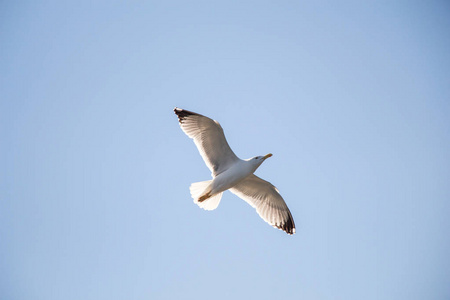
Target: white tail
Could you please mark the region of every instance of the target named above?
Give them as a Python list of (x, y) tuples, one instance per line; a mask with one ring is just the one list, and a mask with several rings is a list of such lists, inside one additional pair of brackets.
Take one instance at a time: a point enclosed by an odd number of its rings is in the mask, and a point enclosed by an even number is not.
[(200, 207), (206, 210), (213, 210), (217, 208), (220, 202), (223, 193), (219, 193), (211, 196), (200, 202), (199, 198), (206, 195), (211, 192), (210, 186), (212, 182), (212, 180), (208, 180), (210, 181), (204, 181), (200, 182), (192, 183), (190, 187), (190, 191), (191, 195), (194, 200), (194, 204), (195, 203)]

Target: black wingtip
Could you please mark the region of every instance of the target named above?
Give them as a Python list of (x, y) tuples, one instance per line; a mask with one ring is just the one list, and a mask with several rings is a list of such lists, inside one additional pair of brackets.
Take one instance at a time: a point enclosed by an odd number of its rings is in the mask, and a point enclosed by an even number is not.
[(199, 115), (199, 114), (186, 110), (176, 107), (174, 109), (175, 114), (178, 116), (179, 123), (183, 123), (181, 122), (187, 117), (191, 115)]
[(288, 216), (290, 217), (286, 220), (286, 222), (280, 225), (276, 226), (276, 227), (290, 235), (296, 234), (295, 233), (295, 226), (294, 222), (292, 218), (292, 216)]
[(285, 223), (283, 227), (284, 227), (283, 230), (287, 233), (291, 235), (293, 235), (295, 232), (295, 226), (292, 218), (289, 218), (286, 223)]

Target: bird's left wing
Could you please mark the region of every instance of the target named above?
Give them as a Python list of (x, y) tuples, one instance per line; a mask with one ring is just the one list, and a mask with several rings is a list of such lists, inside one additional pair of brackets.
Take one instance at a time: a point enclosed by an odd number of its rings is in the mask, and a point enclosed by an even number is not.
[(231, 149), (226, 140), (223, 129), (218, 122), (207, 117), (193, 112), (178, 108), (173, 109), (178, 118), (181, 128), (189, 137), (193, 139), (204, 161), (215, 177), (233, 163), (239, 159)]
[(252, 174), (240, 182), (229, 190), (238, 196), (243, 199), (253, 207), (254, 207), (262, 219), (274, 227), (278, 228), (291, 235), (295, 233), (295, 226), (293, 218), (288, 207), (276, 188), (271, 183), (260, 178)]

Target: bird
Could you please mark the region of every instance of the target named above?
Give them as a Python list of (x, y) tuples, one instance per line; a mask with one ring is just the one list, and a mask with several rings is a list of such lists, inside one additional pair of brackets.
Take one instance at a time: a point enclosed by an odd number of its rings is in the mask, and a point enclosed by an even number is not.
[(191, 183), (190, 188), (191, 197), (198, 206), (206, 210), (213, 210), (218, 207), (224, 191), (228, 190), (244, 200), (253, 207), (262, 219), (270, 225), (283, 231), (290, 235), (295, 234), (295, 226), (293, 218), (289, 209), (276, 187), (269, 182), (253, 174), (257, 169), (267, 158), (272, 157), (271, 153), (261, 156), (257, 156), (244, 160), (237, 157), (228, 144), (223, 130), (219, 122), (200, 114), (176, 107), (174, 111), (178, 118), (180, 127), (189, 138), (193, 139), (205, 163), (211, 172), (212, 180)]

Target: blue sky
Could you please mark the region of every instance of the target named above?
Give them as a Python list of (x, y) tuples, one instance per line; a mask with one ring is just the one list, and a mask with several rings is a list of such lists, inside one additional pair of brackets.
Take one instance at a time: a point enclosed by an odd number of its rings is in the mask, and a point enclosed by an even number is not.
[[(297, 1), (146, 1), (118, 2), (3, 1), (0, 5), (0, 167), (0, 299), (274, 299), (450, 299), (450, 280), (450, 186), (450, 6), (444, 1), (316, 1), (312, 3)], [(298, 227), (294, 237), (266, 225), (249, 205), (227, 191), (217, 211), (205, 212), (192, 203), (188, 188), (191, 183), (209, 179), (210, 174), (191, 140), (181, 131), (172, 109), (176, 106), (200, 113), (219, 120), (235, 153), (242, 158), (274, 153), (255, 173), (277, 186), (288, 204)]]

